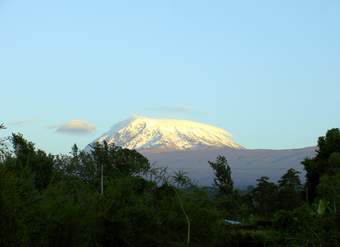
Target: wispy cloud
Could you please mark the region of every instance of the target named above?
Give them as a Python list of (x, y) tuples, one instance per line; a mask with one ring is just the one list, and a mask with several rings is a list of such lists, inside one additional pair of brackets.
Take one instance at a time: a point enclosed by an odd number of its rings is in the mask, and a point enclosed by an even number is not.
[(71, 120), (58, 126), (51, 126), (50, 128), (56, 129), (56, 131), (57, 133), (74, 135), (82, 135), (89, 134), (95, 131), (96, 128), (95, 125), (89, 123), (85, 121), (79, 120)]
[(22, 126), (29, 122), (30, 121), (26, 121), (25, 120), (21, 121), (17, 121), (8, 123), (8, 126), (13, 126), (17, 127)]
[(6, 122), (6, 126), (13, 127), (20, 127), (34, 123), (39, 121), (39, 118), (31, 118), (33, 119), (20, 120), (7, 123)]
[(190, 107), (182, 106), (160, 106), (162, 107), (149, 108), (148, 110), (150, 111), (162, 113), (171, 114), (202, 114), (202, 112), (196, 110)]

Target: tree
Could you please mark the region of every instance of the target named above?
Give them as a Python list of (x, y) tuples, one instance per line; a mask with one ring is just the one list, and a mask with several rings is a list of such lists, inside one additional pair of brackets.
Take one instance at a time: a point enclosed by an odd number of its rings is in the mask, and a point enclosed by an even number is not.
[(340, 204), (340, 173), (338, 173), (334, 175), (327, 175), (323, 176), (320, 180), (320, 182), (317, 188), (318, 197), (323, 200), (326, 201), (330, 210), (335, 213), (339, 210)]
[(316, 157), (310, 159), (306, 159), (302, 163), (306, 172), (307, 184), (306, 182), (307, 197), (309, 202), (312, 203), (317, 195), (317, 187), (322, 176), (328, 174), (333, 174), (340, 169), (340, 130), (337, 128), (328, 131), (324, 137), (320, 137), (318, 141), (318, 146), (317, 153)]
[(31, 171), (34, 181), (35, 186), (39, 191), (47, 187), (51, 180), (54, 164), (54, 156), (46, 153), (40, 149), (36, 149), (33, 143), (28, 141), (20, 134), (12, 134), (12, 138), (11, 138), (14, 151), (16, 157), (15, 164), (18, 169), (23, 168), (29, 169)]
[(281, 178), (278, 185), (279, 193), (280, 208), (286, 210), (291, 210), (301, 205), (302, 199), (301, 192), (302, 194), (302, 187), (299, 175), (299, 172), (293, 169), (289, 169)]
[[(182, 188), (191, 184), (191, 182), (189, 178), (184, 171), (180, 170), (178, 172), (177, 170), (172, 178), (175, 185), (177, 185), (177, 188)], [(187, 245), (190, 245), (191, 225), (189, 216), (187, 213), (184, 207), (182, 199), (178, 192), (176, 188), (175, 189), (176, 196), (179, 202), (181, 209), (186, 220), (187, 226), (187, 237), (186, 241)]]
[(269, 217), (277, 208), (278, 204), (278, 188), (274, 183), (270, 182), (268, 177), (264, 176), (259, 179), (257, 179), (258, 183), (251, 193), (252, 200), (253, 206), (256, 212), (263, 216)]
[(70, 155), (60, 155), (56, 156), (55, 163), (56, 168), (62, 170), (66, 175), (75, 176), (80, 176), (81, 178), (81, 166), (80, 153), (77, 145), (75, 144), (74, 143), (71, 150)]
[(112, 179), (123, 176), (133, 176), (140, 175), (144, 173), (150, 169), (150, 165), (148, 160), (142, 155), (136, 151), (122, 148), (117, 146), (113, 144), (109, 144), (105, 141), (102, 143), (96, 143), (92, 145), (91, 156), (96, 166), (97, 181), (100, 181), (100, 188), (101, 194), (103, 194), (104, 186), (104, 181)]
[(147, 158), (135, 150), (132, 150), (124, 148), (119, 147), (116, 149), (115, 158), (115, 163), (114, 163), (117, 170), (124, 176), (139, 176), (145, 174), (150, 168), (150, 164)]
[(100, 179), (100, 194), (102, 194), (103, 196), (104, 190), (104, 170), (105, 168), (106, 175), (112, 177), (113, 177), (115, 173), (114, 170), (113, 154), (115, 153), (115, 149), (116, 147), (114, 145), (110, 146), (108, 144), (105, 140), (102, 144), (98, 143), (98, 142), (93, 145), (92, 148), (92, 155), (95, 162), (97, 166), (97, 175), (99, 175)]
[(216, 158), (215, 162), (208, 161), (210, 165), (214, 171), (215, 179), (214, 177), (214, 182), (215, 186), (219, 189), (219, 192), (224, 195), (228, 195), (232, 193), (234, 189), (233, 188), (233, 181), (231, 175), (231, 170), (226, 158), (225, 157), (220, 155)]
[[(3, 160), (4, 157), (6, 152), (5, 150), (5, 146), (4, 141), (3, 139), (0, 139), (0, 161)], [(5, 129), (5, 127), (3, 123), (1, 123), (0, 126), (0, 130)]]
[(328, 159), (332, 153), (336, 152), (340, 152), (340, 129), (336, 128), (335, 128), (328, 130), (325, 136), (319, 137), (318, 142), (318, 147), (316, 159)]

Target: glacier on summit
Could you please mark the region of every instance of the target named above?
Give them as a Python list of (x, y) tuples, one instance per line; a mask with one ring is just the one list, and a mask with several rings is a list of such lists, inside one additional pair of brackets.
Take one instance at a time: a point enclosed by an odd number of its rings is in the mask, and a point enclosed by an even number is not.
[(185, 120), (163, 119), (159, 119), (140, 116), (135, 116), (113, 126), (110, 130), (95, 141), (100, 143), (105, 141), (110, 144), (113, 143), (124, 148), (141, 150), (150, 149), (162, 151), (177, 150), (197, 150), (211, 147), (215, 148), (228, 147), (228, 148), (241, 149), (242, 147), (233, 141), (230, 134), (226, 130), (209, 125)]

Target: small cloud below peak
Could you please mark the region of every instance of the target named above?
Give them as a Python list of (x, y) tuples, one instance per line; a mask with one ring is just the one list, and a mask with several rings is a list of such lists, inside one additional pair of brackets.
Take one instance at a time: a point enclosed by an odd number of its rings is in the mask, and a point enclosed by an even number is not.
[(55, 127), (57, 133), (73, 135), (82, 135), (89, 134), (95, 131), (96, 127), (92, 124), (89, 123), (85, 121), (79, 120), (71, 120), (67, 122)]

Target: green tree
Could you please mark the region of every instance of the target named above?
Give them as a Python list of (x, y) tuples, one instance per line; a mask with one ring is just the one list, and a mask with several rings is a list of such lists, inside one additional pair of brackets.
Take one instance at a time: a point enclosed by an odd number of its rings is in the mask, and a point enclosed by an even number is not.
[(70, 155), (59, 155), (55, 157), (55, 167), (63, 172), (68, 175), (72, 175), (76, 176), (78, 175), (81, 177), (82, 164), (81, 163), (80, 154), (78, 146), (74, 143), (71, 150)]
[[(18, 244), (25, 245), (24, 237), (23, 237), (25, 229), (23, 229), (22, 224), (22, 218), (21, 211), (23, 203), (20, 197), (20, 193), (21, 191), (18, 187), (18, 180), (16, 176), (12, 173), (2, 164), (0, 166), (0, 246), (15, 246)], [(19, 242), (17, 238), (20, 237), (20, 241)]]
[[(2, 139), (0, 139), (0, 161), (4, 159), (4, 157), (6, 154), (6, 149), (5, 151), (6, 145), (5, 147), (4, 140)], [(1, 123), (0, 126), (0, 130), (5, 129), (5, 127), (3, 123)]]
[[(172, 176), (174, 184), (177, 185), (177, 188), (182, 188), (187, 186), (191, 184), (191, 182), (189, 178), (184, 171), (181, 170), (176, 172), (175, 173), (173, 177)], [(188, 246), (190, 244), (191, 234), (191, 224), (189, 216), (186, 211), (184, 207), (182, 199), (177, 189), (175, 189), (176, 196), (180, 205), (182, 211), (186, 221), (187, 225), (187, 237), (186, 242)]]
[(267, 217), (271, 215), (277, 210), (278, 206), (278, 188), (274, 183), (270, 182), (268, 177), (264, 176), (259, 179), (257, 179), (257, 185), (253, 190), (251, 193), (252, 201), (254, 209), (258, 214)]
[(312, 159), (306, 159), (302, 163), (306, 172), (306, 176), (307, 180), (306, 187), (308, 200), (310, 203), (313, 202), (317, 195), (317, 187), (319, 183), (321, 177), (326, 174), (333, 174), (340, 169), (340, 130), (337, 128), (328, 131), (325, 136), (319, 138), (318, 143), (317, 155)]
[(15, 165), (17, 169), (27, 168), (31, 171), (35, 186), (40, 190), (45, 189), (50, 182), (52, 177), (54, 162), (54, 155), (48, 154), (41, 150), (35, 148), (33, 143), (28, 141), (20, 134), (12, 134), (12, 138), (11, 138), (14, 151), (16, 157), (15, 161)]
[(281, 178), (278, 183), (279, 195), (280, 209), (289, 210), (296, 208), (301, 205), (302, 201), (302, 186), (299, 175), (299, 172), (293, 169), (289, 169)]
[(70, 162), (68, 166), (68, 170), (67, 172), (74, 175), (80, 175), (81, 165), (80, 154), (78, 146), (75, 143), (72, 147), (70, 155), (71, 155)]
[(243, 218), (243, 217), (247, 210), (247, 206), (245, 202), (240, 194), (237, 190), (234, 190), (232, 177), (231, 174), (231, 169), (225, 157), (220, 155), (216, 158), (215, 162), (208, 161), (210, 165), (214, 171), (214, 185), (218, 188), (218, 192), (214, 198), (215, 204), (219, 212), (223, 218), (239, 219)]
[(340, 209), (340, 173), (338, 173), (334, 175), (324, 175), (320, 180), (320, 182), (317, 188), (318, 197), (328, 203), (328, 209), (332, 212), (336, 214)]
[(228, 195), (232, 193), (234, 189), (233, 188), (233, 181), (231, 175), (231, 170), (226, 158), (225, 157), (220, 155), (216, 158), (215, 162), (208, 161), (211, 167), (214, 171), (215, 178), (214, 179), (214, 183), (217, 188), (218, 188), (220, 193), (224, 195)]
[(325, 136), (319, 137), (317, 154), (316, 158), (321, 159), (328, 159), (332, 153), (336, 152), (340, 152), (340, 131), (337, 127), (332, 129), (328, 130)]
[(142, 155), (136, 151), (122, 148), (117, 146), (113, 144), (109, 144), (105, 141), (102, 143), (96, 143), (92, 145), (91, 156), (96, 167), (95, 169), (98, 183), (100, 184), (100, 190), (103, 194), (105, 180), (106, 181), (111, 180), (117, 177), (126, 176), (137, 176), (145, 174), (150, 168), (149, 161)]

